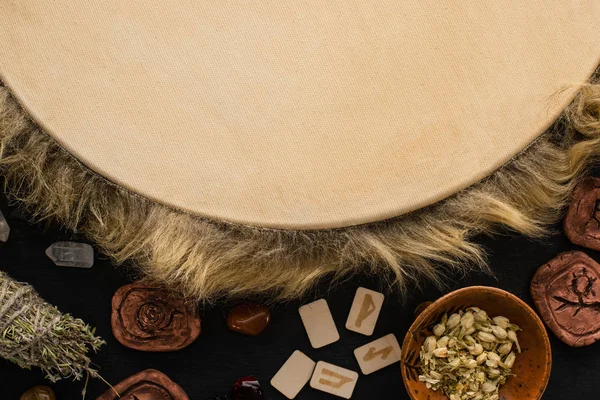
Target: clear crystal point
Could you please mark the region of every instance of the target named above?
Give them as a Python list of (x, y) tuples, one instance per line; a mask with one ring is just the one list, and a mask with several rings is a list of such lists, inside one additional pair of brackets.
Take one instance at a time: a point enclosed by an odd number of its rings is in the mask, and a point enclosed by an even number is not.
[(5, 242), (8, 240), (10, 232), (10, 227), (1, 211), (0, 212), (0, 240), (1, 242)]
[(92, 268), (94, 261), (94, 253), (93, 249), (89, 244), (65, 241), (61, 242), (56, 242), (46, 249), (46, 254), (56, 265), (60, 266), (82, 268)]

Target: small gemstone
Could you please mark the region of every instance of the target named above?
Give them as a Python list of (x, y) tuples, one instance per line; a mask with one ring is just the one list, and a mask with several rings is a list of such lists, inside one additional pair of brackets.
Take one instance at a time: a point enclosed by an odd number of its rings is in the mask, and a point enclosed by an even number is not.
[(94, 261), (94, 253), (93, 249), (89, 244), (65, 241), (63, 242), (54, 242), (46, 251), (47, 256), (58, 266), (85, 268), (92, 268)]
[(1, 242), (5, 242), (8, 240), (10, 232), (10, 227), (1, 211), (0, 212), (0, 240)]
[(55, 394), (51, 388), (47, 386), (34, 386), (21, 395), (20, 400), (56, 400)]
[(263, 332), (270, 322), (270, 310), (264, 306), (256, 304), (242, 304), (233, 308), (229, 313), (227, 319), (227, 326), (233, 331), (247, 335), (254, 336), (258, 335)]
[(233, 400), (264, 400), (265, 398), (263, 392), (257, 379), (251, 375), (247, 377), (241, 378), (235, 383), (233, 390)]

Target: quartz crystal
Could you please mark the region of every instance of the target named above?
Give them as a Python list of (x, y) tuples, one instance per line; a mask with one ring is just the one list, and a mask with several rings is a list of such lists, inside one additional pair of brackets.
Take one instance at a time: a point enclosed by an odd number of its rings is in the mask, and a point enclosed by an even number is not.
[(10, 232), (10, 228), (4, 216), (0, 210), (0, 240), (1, 242), (5, 242), (8, 240)]
[(92, 268), (94, 261), (94, 253), (93, 249), (89, 244), (65, 241), (63, 242), (54, 242), (46, 251), (47, 256), (57, 265), (61, 266), (81, 268)]

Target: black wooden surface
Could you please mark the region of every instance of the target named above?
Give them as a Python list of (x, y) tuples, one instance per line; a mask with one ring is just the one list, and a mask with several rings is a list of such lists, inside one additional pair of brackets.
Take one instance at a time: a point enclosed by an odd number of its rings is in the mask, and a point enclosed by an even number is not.
[[(7, 205), (6, 198), (0, 197), (0, 206), (12, 229), (9, 242), (0, 244), (0, 268), (18, 280), (31, 283), (46, 300), (56, 305), (62, 311), (81, 318), (97, 328), (97, 333), (108, 342), (93, 359), (105, 379), (114, 384), (135, 373), (148, 368), (159, 369), (181, 385), (192, 400), (201, 400), (228, 393), (236, 378), (254, 374), (261, 382), (268, 400), (280, 400), (285, 398), (269, 386), (270, 379), (294, 350), (299, 349), (316, 361), (321, 360), (359, 371), (353, 352), (355, 348), (384, 335), (394, 333), (400, 342), (413, 320), (413, 309), (422, 301), (435, 299), (445, 292), (461, 287), (478, 284), (497, 286), (515, 294), (530, 304), (529, 283), (537, 268), (560, 252), (577, 248), (565, 238), (559, 225), (556, 234), (542, 241), (533, 241), (508, 233), (492, 238), (478, 238), (489, 249), (491, 266), (497, 278), (474, 272), (467, 277), (457, 276), (447, 281), (447, 289), (439, 291), (426, 282), (422, 288), (413, 288), (405, 301), (394, 295), (387, 296), (373, 337), (369, 338), (346, 330), (344, 325), (356, 288), (361, 285), (378, 290), (379, 285), (375, 277), (357, 277), (333, 288), (326, 282), (305, 300), (278, 305), (272, 309), (272, 323), (261, 336), (253, 338), (241, 336), (229, 331), (225, 324), (225, 315), (231, 304), (218, 304), (202, 309), (202, 332), (198, 340), (186, 349), (173, 353), (146, 353), (125, 348), (112, 337), (110, 326), (110, 298), (117, 288), (134, 278), (133, 273), (125, 267), (114, 267), (102, 254), (97, 254), (95, 265), (90, 270), (56, 267), (43, 252), (55, 240), (83, 240), (54, 226), (31, 225), (14, 206)], [(544, 400), (599, 399), (600, 343), (582, 348), (569, 348), (550, 334), (553, 353), (553, 370)], [(299, 305), (324, 296), (328, 301), (341, 336), (341, 341), (318, 350), (311, 349), (297, 311)], [(408, 398), (402, 383), (399, 366), (395, 365), (368, 376), (360, 376), (353, 398), (358, 400), (387, 399), (404, 400)], [(0, 400), (18, 399), (21, 393), (33, 385), (48, 384), (39, 370), (27, 371), (0, 359)], [(84, 382), (62, 381), (52, 385), (59, 400), (80, 399)], [(86, 399), (94, 399), (108, 388), (98, 380), (92, 380), (88, 387)], [(306, 386), (296, 399), (332, 399), (332, 396), (314, 390)], [(600, 262), (600, 253), (585, 250), (590, 255)]]

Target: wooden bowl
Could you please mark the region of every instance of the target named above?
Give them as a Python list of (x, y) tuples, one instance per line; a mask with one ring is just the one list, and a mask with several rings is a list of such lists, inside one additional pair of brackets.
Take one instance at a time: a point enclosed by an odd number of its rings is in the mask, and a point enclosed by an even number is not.
[(538, 316), (527, 304), (517, 297), (503, 290), (491, 287), (474, 286), (457, 290), (442, 297), (433, 303), (418, 315), (405, 337), (402, 347), (402, 355), (401, 370), (406, 389), (412, 400), (447, 400), (448, 398), (443, 392), (427, 389), (424, 383), (419, 381), (420, 367), (420, 349), (425, 339), (432, 334), (432, 329), (441, 319), (445, 313), (450, 314), (472, 306), (478, 307), (487, 312), (491, 317), (501, 315), (508, 318), (524, 330), (517, 334), (523, 352), (518, 354), (512, 370), (516, 376), (510, 377), (500, 390), (500, 400), (539, 400), (544, 392), (550, 376), (552, 359), (550, 345), (546, 329)]

